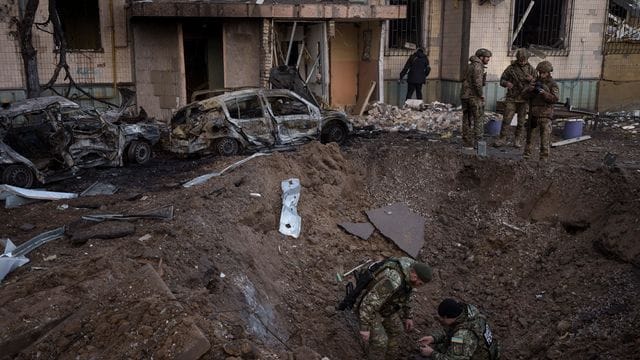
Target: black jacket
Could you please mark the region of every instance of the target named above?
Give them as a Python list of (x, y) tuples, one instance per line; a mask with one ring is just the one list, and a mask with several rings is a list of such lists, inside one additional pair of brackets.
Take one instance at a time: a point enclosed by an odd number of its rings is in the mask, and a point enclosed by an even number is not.
[(421, 51), (417, 51), (410, 56), (400, 74), (400, 80), (408, 73), (407, 83), (425, 84), (426, 78), (429, 74), (431, 69), (430, 68), (428, 59), (426, 55)]

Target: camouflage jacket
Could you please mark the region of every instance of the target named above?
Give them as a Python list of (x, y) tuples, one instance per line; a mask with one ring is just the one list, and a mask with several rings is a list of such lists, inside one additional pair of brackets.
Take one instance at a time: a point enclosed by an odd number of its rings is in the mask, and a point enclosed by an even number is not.
[(465, 309), (452, 326), (433, 335), (435, 344), (443, 344), (441, 348), (446, 349), (444, 353), (435, 351), (431, 356), (435, 360), (494, 360), (499, 358), (499, 352), (498, 345), (488, 324), (485, 317), (480, 314), (476, 306), (467, 304)]
[[(506, 68), (502, 74), (500, 80), (500, 86), (506, 87), (507, 82), (514, 84), (512, 88), (507, 90), (505, 99), (508, 101), (525, 102), (524, 92), (528, 87), (530, 83), (536, 76), (536, 72), (532, 65), (527, 62), (526, 64), (521, 66), (517, 61), (512, 61), (511, 65)], [(526, 80), (529, 75), (531, 80)]]
[(361, 331), (369, 331), (375, 322), (378, 316), (387, 317), (397, 312), (401, 312), (400, 317), (403, 319), (412, 319), (412, 314), (410, 303), (411, 292), (410, 277), (410, 270), (415, 261), (406, 257), (402, 257), (397, 259), (400, 263), (400, 267), (396, 262), (390, 262), (383, 267), (375, 276), (365, 291), (357, 310), (359, 315)]
[(473, 56), (469, 59), (469, 63), (464, 74), (461, 92), (461, 99), (479, 98), (483, 97), (483, 86), (485, 85), (486, 77), (485, 68), (481, 60), (477, 56)]
[(538, 118), (553, 118), (553, 110), (554, 104), (559, 100), (559, 88), (556, 82), (550, 76), (545, 79), (536, 78), (536, 83), (545, 91), (541, 94), (537, 92), (536, 86), (529, 86), (525, 92), (525, 98), (529, 99), (530, 116)]

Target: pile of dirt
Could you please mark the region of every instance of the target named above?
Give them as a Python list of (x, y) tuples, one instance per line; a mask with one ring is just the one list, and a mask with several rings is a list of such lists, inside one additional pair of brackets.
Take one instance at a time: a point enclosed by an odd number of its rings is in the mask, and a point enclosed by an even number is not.
[[(0, 286), (0, 354), (5, 358), (69, 357), (88, 358), (181, 358), (308, 359), (352, 359), (363, 358), (353, 314), (334, 311), (345, 285), (336, 281), (335, 274), (370, 259), (404, 254), (376, 231), (366, 242), (344, 232), (336, 224), (368, 221), (363, 211), (401, 201), (426, 218), (425, 245), (418, 258), (434, 266), (434, 281), (418, 290), (415, 299), (417, 331), (407, 336), (403, 344), (407, 357), (415, 347), (415, 340), (437, 326), (432, 313), (441, 299), (452, 296), (479, 306), (494, 326), (507, 359), (570, 358), (629, 358), (640, 345), (635, 334), (639, 316), (638, 246), (634, 237), (640, 216), (640, 149), (638, 139), (616, 132), (592, 134), (593, 140), (554, 149), (551, 164), (522, 161), (516, 149), (504, 147), (486, 159), (463, 153), (457, 140), (439, 140), (395, 134), (353, 139), (345, 148), (313, 142), (294, 152), (276, 153), (251, 160), (232, 172), (186, 190), (180, 184), (203, 173), (217, 171), (242, 157), (187, 160), (156, 158), (150, 166), (95, 171), (57, 185), (57, 190), (80, 191), (95, 181), (109, 181), (122, 189), (114, 195), (68, 200), (66, 211), (55, 202), (34, 204), (0, 212), (7, 225), (1, 234), (19, 243), (45, 230), (67, 224), (68, 233), (82, 234), (89, 240), (73, 243), (70, 238), (50, 242), (28, 255), (32, 262), (11, 273)], [(169, 220), (134, 220), (118, 238), (100, 240), (87, 234), (104, 230), (79, 218), (95, 213), (133, 213), (173, 204), (175, 217)], [(282, 203), (280, 183), (288, 178), (300, 178), (302, 189), (297, 211), (303, 219), (300, 238), (287, 237), (277, 232)], [(618, 154), (615, 166), (601, 161), (608, 152)]]

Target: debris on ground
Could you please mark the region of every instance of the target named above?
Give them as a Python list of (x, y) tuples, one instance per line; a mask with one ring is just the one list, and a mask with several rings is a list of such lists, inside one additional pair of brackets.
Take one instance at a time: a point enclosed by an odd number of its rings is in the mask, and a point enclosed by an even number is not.
[(188, 188), (193, 186), (202, 184), (214, 177), (220, 176), (229, 171), (234, 169), (252, 159), (261, 156), (266, 156), (271, 154), (265, 153), (257, 152), (248, 157), (245, 158), (225, 167), (225, 168), (218, 172), (213, 172), (201, 175), (187, 182), (182, 185), (183, 187)]
[(100, 214), (86, 215), (81, 218), (84, 220), (86, 220), (99, 222), (107, 220), (125, 220), (123, 221), (142, 219), (154, 219), (167, 220), (173, 218), (174, 211), (174, 207), (171, 205), (167, 205), (162, 207), (141, 212), (137, 213), (127, 214)]
[(95, 182), (90, 186), (78, 195), (82, 197), (88, 196), (111, 195), (115, 194), (119, 189), (118, 187), (112, 184), (100, 182)]
[(301, 226), (301, 218), (298, 214), (297, 210), (297, 206), (300, 196), (301, 189), (300, 180), (296, 178), (290, 178), (292, 179), (285, 180), (281, 182), (282, 196), (282, 207), (280, 219), (279, 233), (297, 238), (300, 236)]
[[(434, 102), (426, 104), (419, 100), (410, 99), (405, 107), (399, 107), (379, 102), (372, 103), (369, 108), (367, 115), (362, 117), (354, 116), (353, 120), (355, 128), (363, 128), (372, 127), (377, 130), (393, 131), (414, 131), (443, 134), (455, 130), (459, 130), (461, 126), (462, 112), (460, 108), (456, 108), (452, 105), (438, 102)], [(501, 121), (502, 115), (490, 112), (486, 112), (487, 121), (494, 119)]]
[(375, 229), (374, 226), (369, 223), (351, 223), (348, 222), (344, 223), (337, 224), (347, 232), (360, 238), (367, 241)]
[(10, 239), (5, 239), (5, 248), (4, 252), (0, 257), (0, 282), (4, 279), (8, 273), (21, 266), (29, 262), (29, 260), (26, 256), (27, 254), (48, 242), (64, 237), (65, 230), (64, 226), (56, 229), (45, 232), (16, 247)]
[(73, 199), (78, 197), (78, 194), (74, 193), (48, 191), (44, 190), (28, 189), (5, 184), (0, 184), (0, 199), (5, 199), (5, 208), (13, 208), (40, 200), (52, 200)]
[(366, 211), (367, 216), (371, 222), (383, 235), (391, 240), (401, 249), (414, 258), (417, 256), (424, 243), (424, 232), (425, 218), (413, 212), (404, 203), (394, 203), (394, 204), (381, 208)]

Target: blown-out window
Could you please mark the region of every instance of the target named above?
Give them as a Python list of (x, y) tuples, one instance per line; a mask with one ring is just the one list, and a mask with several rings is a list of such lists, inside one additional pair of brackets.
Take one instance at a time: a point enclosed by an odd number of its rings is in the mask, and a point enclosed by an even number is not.
[(517, 33), (511, 49), (526, 47), (550, 51), (567, 49), (569, 42), (569, 34), (571, 14), (570, 4), (571, 0), (515, 0), (513, 23), (513, 31)]
[(604, 48), (605, 54), (623, 54), (640, 53), (640, 3), (634, 0), (611, 0), (609, 4), (608, 19), (605, 38), (606, 42)]
[(56, 5), (60, 18), (64, 35), (67, 45), (67, 50), (75, 51), (86, 50), (93, 51), (102, 49), (101, 42), (99, 7), (98, 0), (84, 0), (80, 1), (74, 0), (56, 0)]
[(388, 5), (406, 5), (407, 10), (405, 19), (391, 20), (389, 22), (388, 35), (388, 48), (393, 49), (400, 49), (404, 48), (405, 43), (412, 43), (418, 46), (421, 44), (422, 28), (422, 23), (423, 1), (419, 0), (390, 0)]

